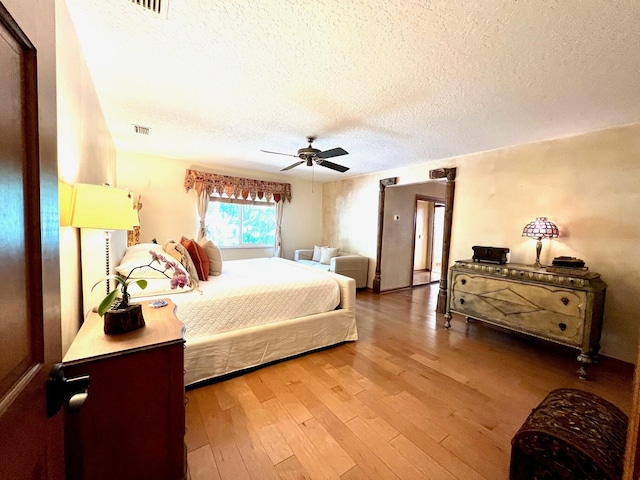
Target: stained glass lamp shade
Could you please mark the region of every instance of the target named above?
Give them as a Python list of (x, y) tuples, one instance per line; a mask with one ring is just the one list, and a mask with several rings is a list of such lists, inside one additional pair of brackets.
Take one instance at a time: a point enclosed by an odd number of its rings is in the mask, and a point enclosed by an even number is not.
[(540, 262), (540, 255), (542, 247), (542, 238), (557, 238), (559, 235), (558, 227), (546, 217), (537, 217), (535, 220), (527, 224), (523, 229), (522, 236), (537, 238), (536, 251), (536, 262), (530, 266), (539, 268), (544, 266)]

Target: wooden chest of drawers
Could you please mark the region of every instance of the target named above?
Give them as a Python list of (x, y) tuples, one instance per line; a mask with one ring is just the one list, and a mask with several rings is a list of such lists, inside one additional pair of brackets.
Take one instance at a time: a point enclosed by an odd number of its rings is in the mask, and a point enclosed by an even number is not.
[(175, 304), (167, 299), (168, 305), (163, 308), (151, 308), (148, 301), (143, 302), (143, 314), (147, 326), (124, 334), (105, 335), (103, 331), (104, 320), (95, 313), (89, 314), (63, 360), (65, 373), (69, 378), (84, 375), (90, 375), (90, 384), (86, 402), (78, 411), (65, 415), (66, 479), (117, 480), (151, 479), (158, 480), (175, 480), (185, 478), (186, 460), (184, 450), (185, 416), (184, 397), (184, 326), (174, 315)]
[(587, 377), (586, 367), (599, 352), (606, 285), (597, 273), (587, 272), (581, 275), (571, 275), (547, 272), (543, 269), (519, 264), (508, 264), (500, 265), (466, 260), (456, 262), (451, 269), (445, 327), (449, 329), (452, 312), (554, 342), (580, 349), (578, 359), (580, 363), (579, 374), (582, 379)]

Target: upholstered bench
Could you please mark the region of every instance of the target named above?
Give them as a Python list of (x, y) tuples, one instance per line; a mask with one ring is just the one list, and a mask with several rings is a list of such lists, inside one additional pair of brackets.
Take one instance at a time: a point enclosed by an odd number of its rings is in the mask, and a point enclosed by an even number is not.
[(533, 410), (512, 440), (510, 480), (557, 479), (598, 480), (612, 480), (621, 478), (628, 420), (627, 416), (613, 404), (591, 393), (575, 389), (559, 389), (553, 391)]

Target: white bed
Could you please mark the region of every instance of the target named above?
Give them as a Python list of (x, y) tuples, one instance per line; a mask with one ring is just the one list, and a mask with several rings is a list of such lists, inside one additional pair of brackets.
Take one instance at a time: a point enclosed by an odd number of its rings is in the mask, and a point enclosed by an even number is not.
[(154, 296), (145, 296), (145, 291), (139, 292), (131, 301), (152, 300), (169, 297), (176, 305), (176, 315), (185, 325), (185, 385), (191, 386), (211, 379), (343, 342), (358, 340), (355, 313), (355, 281), (351, 278), (329, 272), (325, 272), (281, 258), (261, 258), (249, 260), (225, 261), (220, 276), (209, 276), (208, 280), (199, 282), (199, 290), (167, 294), (167, 289), (156, 288), (162, 279), (151, 279), (149, 289), (154, 287)]

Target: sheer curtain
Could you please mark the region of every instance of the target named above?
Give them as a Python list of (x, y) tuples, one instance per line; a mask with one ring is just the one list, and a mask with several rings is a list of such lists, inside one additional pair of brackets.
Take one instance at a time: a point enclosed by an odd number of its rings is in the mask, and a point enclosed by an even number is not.
[(279, 201), (275, 203), (276, 211), (276, 227), (275, 242), (274, 257), (283, 257), (282, 247), (281, 242), (282, 244), (281, 226), (283, 211), (284, 201)]
[(207, 211), (209, 204), (209, 195), (206, 188), (202, 188), (199, 193), (197, 188), (195, 189), (196, 195), (196, 200), (197, 208), (200, 220), (200, 226), (199, 230), (198, 239), (199, 240), (206, 236), (205, 224), (205, 220)]

